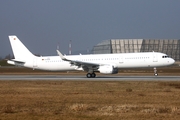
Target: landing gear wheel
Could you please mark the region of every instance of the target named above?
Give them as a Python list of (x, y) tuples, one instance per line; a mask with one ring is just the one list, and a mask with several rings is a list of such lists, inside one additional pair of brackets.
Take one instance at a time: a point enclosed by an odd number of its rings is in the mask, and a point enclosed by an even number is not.
[(87, 75), (87, 78), (95, 78), (96, 76), (96, 74), (94, 73), (87, 73), (86, 77)]
[(93, 77), (92, 76), (91, 73), (87, 73), (86, 77), (89, 78)]
[(91, 75), (92, 78), (95, 78), (96, 76), (95, 72), (94, 74), (93, 72)]
[(154, 76), (158, 76), (158, 73), (155, 73)]

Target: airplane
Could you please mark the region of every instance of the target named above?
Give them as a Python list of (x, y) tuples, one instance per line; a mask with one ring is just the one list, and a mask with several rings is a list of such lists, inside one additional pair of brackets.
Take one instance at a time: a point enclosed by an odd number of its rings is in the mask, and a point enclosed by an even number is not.
[(154, 68), (154, 75), (157, 76), (158, 74), (156, 68), (156, 67), (160, 67), (167, 66), (174, 64), (175, 60), (171, 58), (167, 55), (163, 53), (157, 52), (150, 52), (130, 53), (126, 53), (106, 54), (102, 54), (74, 55), (63, 55), (58, 49), (57, 52), (59, 56), (41, 56), (39, 57), (32, 54), (18, 38), (18, 37), (14, 35), (10, 35), (9, 38), (12, 49), (15, 59), (8, 60), (7, 63), (9, 64), (30, 68), (42, 70), (53, 71), (69, 71), (78, 70), (85, 71), (87, 72), (86, 77), (89, 78), (95, 78), (96, 76), (95, 72), (99, 72), (103, 74), (117, 74), (119, 69), (128, 68)]

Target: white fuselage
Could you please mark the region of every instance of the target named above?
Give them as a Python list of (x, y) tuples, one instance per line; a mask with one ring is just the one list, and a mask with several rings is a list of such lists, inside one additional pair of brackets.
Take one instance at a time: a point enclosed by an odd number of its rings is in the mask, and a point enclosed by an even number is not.
[[(155, 52), (148, 52), (146, 53), (130, 53), (110, 54), (103, 54), (83, 55), (74, 55), (64, 56), (68, 59), (72, 60), (85, 62), (89, 63), (93, 63), (101, 65), (102, 64), (112, 65), (116, 67), (117, 68), (135, 68), (154, 67), (159, 67), (171, 65), (175, 62), (174, 61), (173, 59), (168, 57), (166, 54)], [(62, 71), (79, 70), (83, 70), (79, 67), (78, 67), (75, 65), (70, 64), (70, 62), (62, 60), (59, 56), (53, 56), (37, 57), (33, 56), (35, 57), (26, 59), (26, 62), (24, 63), (16, 63), (18, 62), (11, 63), (9, 64), (13, 64), (22, 66), (30, 68), (43, 70), (54, 71)]]

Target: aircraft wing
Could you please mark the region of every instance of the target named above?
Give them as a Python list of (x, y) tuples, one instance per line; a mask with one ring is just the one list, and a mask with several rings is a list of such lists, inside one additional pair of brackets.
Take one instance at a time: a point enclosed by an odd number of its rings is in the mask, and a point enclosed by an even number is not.
[(75, 65), (79, 67), (81, 67), (85, 70), (94, 69), (92, 70), (97, 70), (101, 64), (95, 63), (86, 62), (74, 60), (70, 60), (65, 58), (58, 49), (57, 52), (61, 59), (65, 61), (69, 61), (71, 63), (69, 64)]

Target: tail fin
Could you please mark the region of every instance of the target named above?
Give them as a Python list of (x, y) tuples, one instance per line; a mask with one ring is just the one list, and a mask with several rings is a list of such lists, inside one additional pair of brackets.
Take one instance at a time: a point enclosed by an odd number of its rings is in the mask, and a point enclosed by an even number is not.
[(16, 60), (21, 60), (29, 58), (34, 56), (24, 45), (17, 37), (18, 36), (9, 36), (9, 38), (13, 52), (14, 56)]

